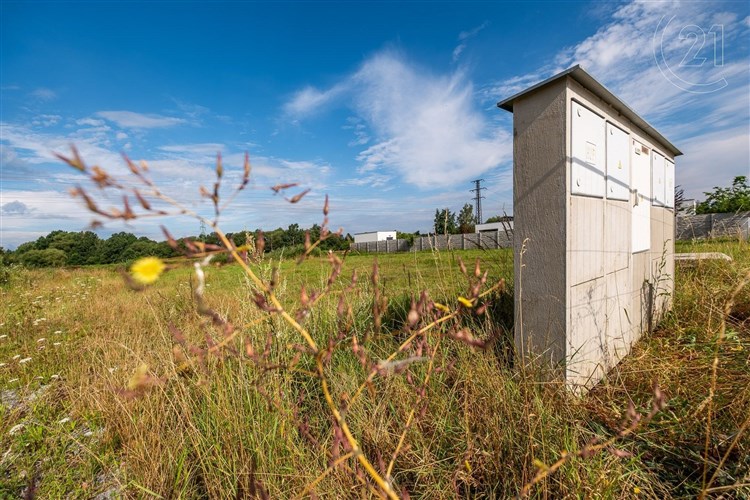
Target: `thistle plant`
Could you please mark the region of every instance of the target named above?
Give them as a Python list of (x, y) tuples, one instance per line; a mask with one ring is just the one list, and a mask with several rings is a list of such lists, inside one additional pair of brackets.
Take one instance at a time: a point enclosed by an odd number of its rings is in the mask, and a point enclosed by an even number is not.
[[(348, 284), (337, 290), (347, 254), (327, 253), (328, 277), (319, 289), (303, 283), (296, 304), (284, 304), (276, 291), (281, 278), (276, 268), (266, 278), (260, 269), (265, 245), (262, 232), (245, 245), (237, 246), (220, 227), (221, 216), (247, 187), (251, 178), (251, 164), (247, 154), (237, 184), (225, 197), (225, 174), (221, 156), (216, 156), (215, 177), (209, 187), (201, 186), (198, 194), (214, 208), (212, 217), (203, 216), (183, 202), (166, 194), (151, 178), (147, 164), (124, 158), (130, 174), (120, 179), (99, 166), (88, 166), (73, 147), (70, 155), (57, 156), (88, 179), (89, 187), (77, 186), (71, 191), (96, 217), (92, 225), (115, 220), (130, 222), (152, 217), (181, 216), (199, 220), (215, 233), (221, 244), (213, 245), (188, 239), (178, 240), (162, 225), (163, 233), (170, 246), (192, 261), (196, 283), (193, 293), (195, 311), (204, 318), (204, 341), (192, 342), (178, 325), (171, 324), (175, 374), (196, 372), (210, 378), (212, 361), (232, 359), (254, 368), (258, 376), (251, 382), (258, 393), (287, 420), (294, 424), (299, 436), (328, 455), (328, 466), (298, 494), (314, 496), (316, 485), (336, 470), (349, 474), (364, 488), (379, 497), (397, 498), (409, 496), (404, 485), (395, 484), (394, 471), (400, 455), (408, 449), (407, 434), (427, 413), (431, 378), (444, 367), (445, 343), (458, 342), (481, 350), (494, 340), (468, 329), (466, 318), (484, 315), (490, 294), (504, 290), (504, 281), (488, 284), (488, 271), (482, 270), (478, 259), (471, 271), (459, 259), (459, 266), (467, 284), (466, 292), (445, 304), (434, 301), (426, 290), (413, 296), (404, 324), (395, 330), (382, 321), (390, 307), (381, 285), (378, 263), (375, 259), (370, 277), (373, 294), (370, 326), (361, 334), (354, 327), (352, 306), (348, 296), (359, 280), (355, 273)], [(261, 315), (256, 322), (278, 317), (297, 336), (287, 345), (280, 345), (275, 331), (269, 331), (263, 347), (241, 336), (242, 329), (209, 305), (206, 295), (205, 268), (216, 255), (226, 255), (239, 266), (248, 279), (251, 302)], [(395, 449), (364, 450), (359, 440), (363, 430), (351, 427), (346, 414), (365, 393), (377, 393), (377, 380), (402, 376), (415, 395), (415, 403), (404, 422), (394, 422), (402, 428)], [(276, 371), (286, 371), (315, 382), (330, 418), (330, 429), (315, 426), (297, 411), (287, 412), (279, 402), (288, 395), (268, 393), (263, 378)], [(337, 393), (331, 384), (332, 357), (342, 352), (355, 358), (366, 374), (353, 394)], [(138, 260), (124, 276), (126, 284), (136, 291), (154, 283), (169, 266), (153, 256)], [(169, 387), (169, 376), (159, 376), (147, 365), (140, 366), (120, 393), (124, 397), (142, 397), (155, 387)], [(337, 327), (331, 331), (315, 332), (307, 323), (312, 313), (325, 297), (336, 302)], [(323, 218), (319, 237), (313, 241), (307, 231), (299, 264), (328, 238), (342, 235), (342, 228), (333, 233), (329, 228), (329, 202), (327, 194), (322, 209)], [(398, 347), (385, 356), (375, 348), (378, 338), (385, 336), (399, 338)], [(104, 192), (117, 192), (123, 201), (120, 207), (103, 209), (98, 194)], [(253, 476), (250, 487), (254, 496), (268, 497), (265, 487)], [(275, 193), (287, 193), (299, 186), (293, 182), (268, 187)], [(287, 203), (297, 203), (311, 191), (307, 188), (285, 197)], [(272, 359), (271, 351), (278, 348), (287, 354), (282, 363)]]

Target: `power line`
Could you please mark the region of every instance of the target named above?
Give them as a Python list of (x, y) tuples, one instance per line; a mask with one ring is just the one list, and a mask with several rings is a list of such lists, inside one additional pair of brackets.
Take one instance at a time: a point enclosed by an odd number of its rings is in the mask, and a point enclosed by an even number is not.
[(481, 200), (485, 198), (485, 197), (481, 195), (481, 191), (487, 188), (481, 187), (481, 183), (485, 179), (478, 179), (476, 180), (470, 181), (475, 183), (475, 188), (469, 191), (475, 193), (474, 202), (475, 200), (476, 220), (477, 225), (482, 223), (482, 215)]

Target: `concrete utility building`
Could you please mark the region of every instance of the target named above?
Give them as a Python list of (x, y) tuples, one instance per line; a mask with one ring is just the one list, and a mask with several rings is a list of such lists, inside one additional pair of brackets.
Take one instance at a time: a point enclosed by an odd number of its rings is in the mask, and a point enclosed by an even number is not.
[(354, 235), (354, 243), (362, 243), (382, 241), (393, 240), (397, 239), (397, 233), (394, 229), (394, 231), (379, 231), (356, 233)]
[(513, 221), (510, 217), (507, 221), (503, 222), (497, 222), (478, 224), (475, 225), (475, 233), (490, 232), (504, 231), (513, 229)]
[(576, 66), (497, 104), (500, 108), (513, 112), (514, 144), (514, 189), (515, 339), (518, 352), (524, 355), (531, 353), (556, 366), (564, 367), (565, 380), (574, 388), (590, 387), (621, 359), (644, 331), (648, 331), (671, 306), (674, 270), (674, 158), (682, 152), (583, 69)]

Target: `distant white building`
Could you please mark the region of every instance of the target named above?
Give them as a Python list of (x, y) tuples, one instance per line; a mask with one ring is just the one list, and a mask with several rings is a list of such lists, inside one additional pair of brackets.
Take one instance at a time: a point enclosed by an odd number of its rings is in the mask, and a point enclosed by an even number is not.
[(354, 233), (354, 243), (361, 243), (382, 241), (391, 240), (397, 240), (397, 233), (394, 229), (394, 231), (378, 231), (358, 233)]
[(475, 233), (488, 232), (492, 232), (509, 230), (513, 230), (513, 220), (511, 219), (504, 222), (498, 222), (479, 224), (475, 225)]

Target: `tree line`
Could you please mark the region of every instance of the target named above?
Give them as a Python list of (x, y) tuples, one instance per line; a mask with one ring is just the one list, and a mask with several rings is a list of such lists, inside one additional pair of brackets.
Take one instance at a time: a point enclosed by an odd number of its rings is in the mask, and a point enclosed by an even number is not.
[[(452, 211), (448, 208), (442, 209), (436, 209), (433, 226), (434, 234), (466, 234), (474, 232), (477, 222), (473, 207), (470, 203), (466, 203), (458, 213)], [(488, 218), (484, 223), (502, 222), (508, 218), (499, 215)]]
[[(156, 256), (162, 258), (168, 258), (182, 255), (165, 241), (154, 241), (145, 236), (139, 237), (129, 232), (117, 232), (106, 238), (101, 238), (92, 231), (75, 232), (56, 230), (33, 241), (21, 244), (13, 252), (0, 248), (0, 264), (19, 264), (29, 267), (48, 267), (79, 266), (124, 263), (128, 263), (145, 256)], [(297, 224), (291, 224), (287, 229), (279, 228), (263, 233), (265, 244), (265, 252), (284, 251), (293, 254), (303, 251), (305, 239), (305, 233), (309, 230), (311, 242), (319, 237), (321, 228), (317, 224), (308, 229), (303, 229)], [(340, 237), (334, 234), (322, 242), (319, 248), (323, 251), (348, 249), (351, 236)], [(230, 233), (226, 234), (238, 247), (249, 242), (255, 242), (261, 230)], [(185, 239), (220, 245), (220, 240), (214, 232), (204, 235), (178, 239), (178, 244), (183, 245)]]

